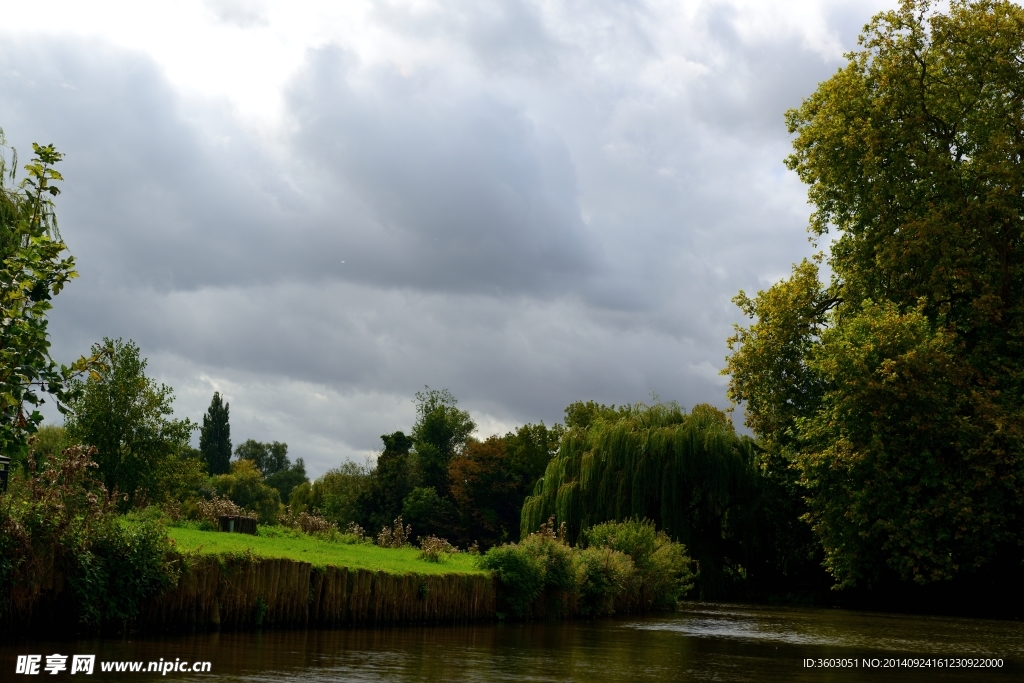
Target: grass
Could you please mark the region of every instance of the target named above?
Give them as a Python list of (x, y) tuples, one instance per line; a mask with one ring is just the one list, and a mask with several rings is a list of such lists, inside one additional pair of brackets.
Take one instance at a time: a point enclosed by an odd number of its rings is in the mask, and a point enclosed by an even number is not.
[(272, 537), (207, 531), (178, 527), (167, 528), (168, 535), (180, 551), (211, 555), (248, 552), (263, 558), (285, 558), (308, 562), (317, 567), (333, 566), (386, 572), (394, 574), (486, 574), (476, 564), (474, 555), (462, 554), (448, 556), (442, 564), (417, 559), (420, 551), (414, 548), (388, 549), (366, 544), (350, 544), (325, 541), (309, 535), (277, 536)]

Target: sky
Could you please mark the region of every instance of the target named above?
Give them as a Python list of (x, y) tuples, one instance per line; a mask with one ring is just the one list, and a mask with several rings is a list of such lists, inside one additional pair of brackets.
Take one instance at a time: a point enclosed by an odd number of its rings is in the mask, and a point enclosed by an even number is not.
[(538, 420), (553, 425), (575, 399), (617, 404), (665, 400), (727, 407), (726, 340), (742, 316), (731, 300), (741, 289), (753, 293), (786, 276), (792, 264), (809, 255), (806, 190), (783, 163), (791, 147), (783, 116), (841, 66), (865, 22), (896, 2), (791, 0), (673, 1), (482, 0), (76, 2), (7, 5), (0, 31), (0, 128), (25, 162), (33, 142), (52, 143), (67, 156), (58, 168), (65, 178), (57, 205), (61, 231), (81, 274), (56, 300), (50, 324), (54, 358), (68, 363), (105, 337), (137, 342), (152, 377), (175, 388), (175, 415), (200, 422), (215, 390), (230, 403), (232, 440), (284, 441), (314, 477), (343, 462), (375, 456), (383, 434), (412, 427), (415, 392), (448, 388), (476, 421), (480, 438)]

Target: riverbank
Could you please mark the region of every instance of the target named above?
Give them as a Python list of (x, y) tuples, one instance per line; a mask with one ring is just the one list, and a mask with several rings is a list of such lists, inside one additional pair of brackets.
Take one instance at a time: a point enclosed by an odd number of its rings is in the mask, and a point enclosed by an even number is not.
[(257, 536), (244, 534), (203, 531), (182, 527), (167, 527), (167, 535), (180, 553), (212, 556), (245, 553), (250, 553), (267, 559), (288, 559), (308, 563), (317, 568), (332, 566), (404, 575), (409, 574), (437, 575), (450, 574), (488, 575), (476, 565), (476, 557), (465, 553), (446, 555), (442, 562), (430, 562), (419, 558), (420, 550), (415, 548), (382, 548), (369, 543), (332, 542), (298, 532), (282, 533), (262, 528)]

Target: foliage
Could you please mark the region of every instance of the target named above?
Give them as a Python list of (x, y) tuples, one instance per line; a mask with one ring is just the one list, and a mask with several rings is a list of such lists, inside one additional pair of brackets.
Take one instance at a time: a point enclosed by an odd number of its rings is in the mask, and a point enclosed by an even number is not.
[(430, 536), (421, 536), (420, 543), (421, 552), (418, 558), (428, 561), (438, 563), (442, 562), (446, 557), (453, 554), (457, 554), (459, 550), (446, 540), (432, 535)]
[(257, 513), (241, 506), (232, 501), (228, 496), (214, 496), (209, 500), (200, 499), (195, 502), (193, 518), (207, 523), (209, 530), (217, 530), (219, 526), (219, 517), (224, 516), (233, 516), (256, 517)]
[(533, 613), (534, 606), (545, 594), (558, 615), (575, 613), (587, 616), (613, 615), (617, 610), (642, 611), (653, 609), (674, 609), (683, 595), (691, 589), (693, 576), (685, 547), (657, 531), (650, 520), (631, 520), (621, 523), (606, 523), (584, 531), (589, 547), (572, 547), (567, 543), (565, 523), (556, 526), (553, 518), (520, 542), (491, 548), (480, 559), (480, 566), (495, 573), (502, 585), (501, 608), (514, 617), (525, 617)]
[(424, 391), (416, 393), (416, 419), (411, 436), (415, 445), (415, 459), (420, 486), (432, 487), (446, 497), (449, 489), (448, 466), (451, 459), (462, 452), (463, 447), (476, 425), (468, 413), (457, 408), (457, 401), (449, 390), (434, 390), (426, 386)]
[(29, 452), (35, 461), (37, 469), (43, 467), (52, 458), (59, 456), (61, 452), (72, 445), (69, 441), (66, 430), (63, 426), (49, 425), (41, 425), (29, 441)]
[(240, 507), (255, 511), (259, 524), (276, 524), (281, 502), (279, 492), (265, 484), (261, 473), (251, 460), (244, 459), (231, 462), (231, 473), (214, 477), (214, 487), (219, 494), (228, 498)]
[(297, 529), (307, 534), (329, 534), (333, 532), (337, 533), (338, 529), (336, 524), (321, 516), (304, 512), (293, 514), (289, 511), (280, 516), (279, 522), (281, 525)]
[(43, 577), (48, 573), (63, 572), (70, 586), (77, 620), (84, 626), (95, 629), (107, 624), (126, 628), (138, 614), (145, 599), (176, 584), (177, 572), (165, 559), (170, 547), (160, 523), (152, 520), (124, 521), (107, 499), (104, 486), (95, 475), (97, 464), (92, 460), (93, 450), (74, 445), (48, 460), (37, 470), (35, 459), (29, 459), (27, 470), (8, 494), (0, 496), (0, 615), (18, 620), (30, 619), (32, 606), (41, 594)]
[(677, 404), (659, 403), (648, 407), (640, 404), (603, 412), (565, 431), (558, 455), (551, 461), (533, 496), (525, 500), (521, 516), (523, 534), (551, 516), (567, 526), (569, 540), (582, 542), (584, 529), (604, 521), (649, 518), (674, 538), (686, 544), (700, 562), (702, 594), (706, 597), (722, 596), (727, 588), (724, 567), (746, 560), (743, 542), (747, 521), (756, 515), (761, 483), (753, 442), (737, 435), (725, 415), (711, 406), (698, 405), (687, 416)]
[(433, 535), (449, 536), (453, 534), (455, 524), (456, 510), (448, 499), (441, 498), (433, 487), (415, 487), (403, 502), (402, 515), (411, 525), (419, 531), (418, 537)]
[(369, 528), (377, 528), (388, 524), (397, 516), (402, 514), (404, 500), (411, 493), (417, 479), (413, 469), (410, 456), (413, 440), (400, 431), (381, 436), (385, 448), (377, 457), (376, 465), (370, 472), (366, 485), (357, 503), (360, 510), (358, 521)]
[(312, 484), (307, 483), (299, 484), (292, 492), (288, 504), (294, 512), (317, 512), (340, 527), (349, 525), (364, 517), (361, 507), (369, 481), (369, 473), (366, 467), (353, 462), (345, 462), (340, 467), (329, 470)]
[(1020, 526), (1024, 513), (1024, 245), (1022, 238), (1024, 170), (1019, 152), (1024, 104), (1024, 9), (1009, 2), (953, 0), (947, 14), (932, 11), (929, 2), (904, 0), (898, 9), (875, 16), (845, 66), (787, 116), (795, 151), (786, 163), (807, 183), (814, 210), (809, 229), (816, 238), (836, 230), (828, 252), (829, 283), (819, 282), (820, 255), (795, 267), (792, 277), (751, 298), (741, 292), (736, 301), (753, 322), (730, 339), (730, 397), (746, 406), (747, 422), (769, 450), (766, 464), (781, 482), (792, 467), (807, 498), (806, 517), (824, 547), (826, 565), (840, 587), (869, 587), (896, 581), (930, 584), (989, 570), (1015, 572), (1024, 556)]
[(160, 502), (173, 492), (177, 481), (190, 479), (203, 465), (188, 462), (188, 443), (194, 425), (187, 420), (172, 419), (173, 389), (159, 384), (145, 375), (147, 360), (140, 358), (139, 347), (130, 341), (104, 339), (102, 344), (92, 346), (94, 356), (109, 351), (109, 370), (103, 374), (94, 374), (84, 381), (75, 379), (71, 385), (78, 395), (69, 402), (70, 413), (66, 422), (67, 436), (73, 442), (88, 444), (96, 448), (96, 461), (99, 465), (99, 474), (108, 490), (119, 493), (119, 506), (124, 510), (131, 504), (142, 505), (150, 501)]
[(215, 392), (207, 412), (204, 416), (200, 436), (200, 449), (203, 459), (207, 465), (208, 472), (212, 475), (229, 473), (232, 448), (230, 435), (229, 412), (229, 404), (223, 401), (219, 392)]
[[(642, 608), (673, 608), (693, 587), (694, 575), (691, 568), (691, 561), (683, 544), (673, 542), (664, 531), (657, 531), (652, 520), (629, 519), (622, 522), (608, 522), (593, 526), (583, 533), (588, 547), (604, 548), (623, 553), (631, 558), (641, 585), (639, 596)], [(622, 580), (627, 581), (630, 577), (624, 573)]]
[(503, 437), (493, 436), (482, 442), (471, 440), (467, 441), (461, 454), (450, 461), (449, 476), (452, 497), (459, 511), (461, 538), (466, 541), (472, 539), (480, 541), (485, 547), (519, 538), (520, 513), (524, 499), (530, 493), (554, 454), (561, 433), (560, 429), (548, 429), (542, 424), (526, 424)]
[(47, 314), (52, 306), (51, 301), (76, 274), (73, 257), (65, 254), (67, 248), (60, 237), (51, 199), (60, 193), (55, 183), (63, 179), (53, 166), (63, 158), (52, 145), (33, 144), (34, 158), (25, 166), (28, 176), (14, 187), (8, 187), (7, 182), (16, 182), (17, 155), (12, 153), (9, 169), (3, 133), (0, 129), (0, 322), (0, 454), (22, 463), (27, 456), (27, 440), (38, 428), (43, 416), (37, 409), (44, 401), (40, 392), (50, 393), (63, 413), (66, 402), (74, 399), (77, 389), (70, 381), (77, 375), (102, 368), (101, 357), (81, 358), (70, 366), (58, 365), (50, 356)]
[(491, 571), (497, 576), (503, 589), (501, 595), (503, 608), (512, 616), (517, 618), (527, 616), (533, 603), (540, 595), (544, 586), (544, 568), (539, 558), (527, 552), (516, 544), (508, 544), (492, 548), (479, 558), (479, 566), (483, 569)]
[(615, 599), (629, 589), (635, 578), (635, 567), (630, 557), (619, 551), (606, 547), (591, 547), (579, 551), (574, 555), (578, 597), (578, 609), (584, 616), (601, 616), (615, 613)]
[(357, 542), (353, 537), (342, 535), (333, 540), (303, 534), (295, 530), (279, 527), (261, 527), (258, 536), (210, 532), (172, 526), (166, 531), (180, 552), (197, 552), (203, 555), (222, 555), (230, 553), (249, 552), (258, 557), (291, 559), (311, 563), (314, 567), (334, 566), (385, 572), (398, 575), (417, 574), (479, 574), (483, 571), (476, 566), (475, 559), (462, 553), (449, 556), (444, 563), (425, 562), (419, 558), (420, 549), (408, 547), (394, 549), (378, 547), (374, 544)]
[(288, 503), (294, 488), (308, 482), (303, 459), (299, 457), (293, 465), (287, 454), (287, 444), (279, 442), (263, 443), (250, 439), (238, 446), (235, 451), (237, 459), (251, 461), (261, 473), (267, 485), (278, 491), (281, 501)]
[(410, 542), (412, 531), (411, 525), (407, 525), (403, 526), (403, 521), (401, 515), (394, 520), (392, 527), (384, 526), (376, 538), (376, 545), (383, 548), (401, 548), (407, 546)]
[(107, 622), (127, 626), (141, 611), (146, 599), (176, 585), (178, 578), (176, 568), (166, 559), (172, 548), (167, 538), (165, 530), (160, 524), (148, 521), (136, 524), (121, 521), (111, 517), (86, 547), (79, 547), (72, 554), (74, 568), (69, 578), (80, 610), (80, 622), (96, 628)]

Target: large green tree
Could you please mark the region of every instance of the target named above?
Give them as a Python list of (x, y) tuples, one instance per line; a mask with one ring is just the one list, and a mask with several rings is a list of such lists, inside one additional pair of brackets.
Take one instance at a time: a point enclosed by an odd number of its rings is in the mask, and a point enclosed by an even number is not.
[(200, 434), (200, 451), (210, 474), (217, 475), (229, 472), (232, 447), (230, 435), (229, 412), (229, 404), (223, 401), (219, 392), (215, 392), (207, 412), (204, 416)]
[[(770, 453), (775, 469), (792, 471), (806, 495), (806, 516), (824, 547), (826, 565), (840, 586), (870, 586), (893, 581), (938, 582), (980, 571), (1013, 570), (1024, 557), (1024, 229), (1024, 10), (1009, 2), (952, 0), (947, 15), (933, 10), (926, 1), (903, 0), (899, 9), (874, 16), (844, 67), (786, 117), (795, 150), (786, 162), (809, 187), (812, 236), (830, 240), (828, 251), (794, 267), (793, 276), (751, 298), (741, 292), (736, 301), (753, 322), (730, 339), (731, 397), (746, 408), (747, 421)], [(823, 260), (830, 275), (822, 282)]]
[(762, 488), (752, 439), (737, 435), (725, 413), (709, 405), (697, 405), (689, 415), (674, 403), (612, 407), (591, 403), (575, 403), (566, 410), (567, 428), (561, 439), (557, 455), (550, 460), (542, 478), (522, 505), (521, 531), (524, 536), (535, 531), (553, 515), (557, 524), (565, 523), (570, 540), (581, 541), (587, 528), (604, 522), (646, 518), (687, 546), (700, 565), (700, 587), (703, 597), (725, 597), (728, 578), (748, 563), (743, 542)]
[(109, 349), (109, 367), (106, 372), (73, 382), (77, 395), (69, 402), (70, 411), (65, 424), (69, 442), (95, 446), (99, 474), (109, 491), (121, 493), (119, 501), (123, 507), (177, 496), (179, 488), (194, 479), (202, 464), (190, 455), (194, 452), (188, 446), (194, 426), (188, 419), (173, 419), (173, 389), (146, 376), (147, 360), (140, 357), (139, 347), (132, 341), (105, 339), (93, 348), (94, 356)]
[(35, 156), (25, 168), (28, 177), (17, 183), (17, 160), (13, 150), (8, 156), (3, 133), (0, 129), (0, 453), (19, 460), (27, 451), (27, 440), (43, 419), (37, 407), (44, 402), (41, 393), (51, 393), (61, 411), (74, 392), (68, 382), (75, 374), (98, 367), (98, 358), (81, 359), (69, 367), (59, 365), (51, 357), (46, 315), (52, 306), (51, 300), (75, 277), (74, 262), (59, 234), (52, 199), (60, 192), (55, 182), (63, 179), (53, 166), (63, 158), (52, 145), (33, 145)]
[(448, 466), (453, 457), (460, 453), (476, 426), (469, 413), (458, 408), (456, 399), (449, 390), (434, 390), (426, 386), (424, 391), (416, 393), (416, 420), (411, 434), (415, 447), (415, 463), (421, 486), (434, 488), (440, 495), (447, 497), (449, 491)]
[(236, 447), (235, 454), (238, 459), (251, 461), (263, 476), (267, 485), (278, 491), (282, 502), (288, 503), (293, 489), (308, 481), (303, 458), (297, 458), (293, 464), (287, 454), (288, 445), (277, 441), (264, 443), (250, 439)]

